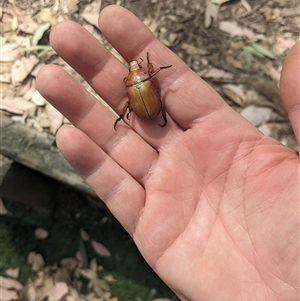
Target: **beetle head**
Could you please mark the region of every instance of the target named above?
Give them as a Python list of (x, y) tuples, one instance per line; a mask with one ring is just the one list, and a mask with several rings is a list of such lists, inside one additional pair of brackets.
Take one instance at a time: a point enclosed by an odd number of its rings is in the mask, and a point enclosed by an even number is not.
[(139, 65), (138, 61), (134, 60), (130, 62), (129, 69), (130, 73), (132, 71), (138, 70), (142, 68), (140, 64)]

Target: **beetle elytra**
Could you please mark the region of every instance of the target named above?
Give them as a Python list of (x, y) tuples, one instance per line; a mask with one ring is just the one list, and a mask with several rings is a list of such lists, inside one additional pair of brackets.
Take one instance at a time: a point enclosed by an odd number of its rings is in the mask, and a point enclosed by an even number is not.
[[(167, 123), (166, 112), (163, 102), (161, 100), (152, 80), (152, 79), (160, 70), (169, 68), (173, 65), (169, 65), (160, 67), (155, 71), (153, 65), (149, 59), (149, 54), (147, 51), (147, 69), (149, 70), (144, 70), (141, 65), (142, 61), (133, 60), (129, 66), (129, 74), (124, 80), (126, 87), (127, 92), (128, 100), (124, 106), (121, 113), (114, 123), (115, 130), (118, 122), (124, 118), (125, 114), (127, 119), (129, 119), (129, 114), (133, 111), (139, 117), (143, 119), (153, 119), (161, 112), (164, 123), (159, 125), (162, 127), (166, 126)], [(127, 109), (128, 111), (126, 115)]]

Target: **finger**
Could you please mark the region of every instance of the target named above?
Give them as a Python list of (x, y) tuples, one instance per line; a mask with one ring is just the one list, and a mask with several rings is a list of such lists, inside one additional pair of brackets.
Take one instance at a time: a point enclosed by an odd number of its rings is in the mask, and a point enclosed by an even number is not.
[(50, 102), (77, 127), (85, 133), (121, 166), (131, 174), (139, 183), (144, 183), (146, 177), (153, 163), (157, 161), (158, 153), (138, 135), (134, 131), (130, 130), (126, 127), (121, 127), (117, 132), (113, 128), (113, 123), (115, 119), (115, 115), (106, 108), (65, 71), (58, 66), (51, 65), (43, 67), (37, 77), (37, 87), (44, 97)]
[(145, 196), (145, 192), (142, 186), (137, 182), (123, 169), (94, 143), (91, 139), (78, 129), (68, 126), (64, 126), (57, 132), (57, 144), (63, 155), (73, 167), (85, 180), (102, 200), (105, 200), (106, 205), (131, 235), (134, 232), (139, 214), (144, 205)]
[[(151, 60), (155, 68), (167, 65), (172, 65), (171, 68), (165, 69), (158, 73), (156, 77), (160, 90), (162, 100), (165, 102), (167, 111), (176, 122), (184, 129), (191, 127), (197, 120), (209, 115), (226, 104), (217, 93), (196, 74), (170, 50), (157, 40), (150, 30), (136, 17), (130, 12), (119, 6), (112, 5), (107, 7), (101, 12), (99, 20), (99, 26), (102, 32), (108, 40), (120, 53), (128, 62), (139, 57), (145, 58), (146, 53), (149, 52)], [(111, 22), (112, 19), (118, 20), (118, 22)]]
[(51, 32), (50, 39), (51, 45), (59, 55), (75, 69), (78, 73), (82, 75), (85, 79), (103, 99), (107, 100), (110, 105), (114, 108), (118, 106), (121, 101), (126, 99), (126, 91), (124, 86), (123, 79), (127, 72), (127, 68), (121, 63), (96, 39), (86, 30), (83, 27), (76, 23), (71, 21), (66, 21), (60, 23), (53, 28)]
[(300, 42), (297, 42), (290, 50), (285, 58), (281, 75), (280, 87), (283, 103), (286, 109), (294, 131), (298, 144), (300, 144), (300, 130), (299, 126), (300, 104), (300, 51)]
[[(82, 75), (99, 95), (103, 99), (116, 111), (120, 112), (127, 101), (126, 91), (123, 79), (128, 73), (128, 69), (122, 64), (102, 45), (88, 32), (75, 22), (67, 21), (55, 26), (51, 33), (51, 44), (58, 54), (78, 72)], [(159, 121), (156, 122), (142, 121), (132, 114), (129, 122), (132, 126), (137, 125), (139, 121), (145, 130), (142, 136), (153, 146), (157, 148), (161, 143), (167, 139), (166, 135), (175, 135), (178, 131), (178, 126), (170, 121), (167, 128), (162, 129), (158, 125)], [(111, 120), (110, 123), (104, 124), (109, 135), (116, 137), (114, 131), (113, 126), (114, 120)], [(124, 128), (121, 130), (118, 124), (118, 131), (124, 134), (130, 128)], [(147, 151), (144, 156), (148, 156)], [(136, 131), (138, 126), (135, 126)]]

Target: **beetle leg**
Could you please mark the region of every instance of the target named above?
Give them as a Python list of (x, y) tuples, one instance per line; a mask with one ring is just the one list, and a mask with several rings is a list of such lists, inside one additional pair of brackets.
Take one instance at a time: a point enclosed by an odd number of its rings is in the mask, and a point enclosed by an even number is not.
[(149, 52), (147, 52), (147, 63), (148, 73), (150, 77), (152, 77), (156, 75), (160, 70), (165, 69), (172, 67), (172, 65), (162, 66), (158, 68), (158, 69), (154, 71), (154, 68), (152, 63), (150, 62), (149, 57)]
[(132, 109), (129, 104), (128, 106), (128, 111), (126, 115), (126, 117), (129, 121), (129, 114), (131, 113)]
[(127, 101), (123, 108), (121, 113), (114, 123), (114, 128), (116, 131), (116, 126), (119, 121), (122, 120), (123, 120), (125, 114), (128, 108), (129, 108), (129, 112), (126, 116), (128, 120), (128, 117), (127, 117), (131, 110), (129, 103), (129, 101)]
[(163, 102), (161, 102), (161, 105), (162, 117), (164, 121), (165, 122), (161, 125), (162, 124), (158, 124), (162, 127), (165, 127), (167, 125), (166, 110)]

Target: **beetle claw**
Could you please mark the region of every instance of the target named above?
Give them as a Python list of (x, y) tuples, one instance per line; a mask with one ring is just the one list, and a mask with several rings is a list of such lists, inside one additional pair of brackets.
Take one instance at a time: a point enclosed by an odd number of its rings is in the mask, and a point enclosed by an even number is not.
[(126, 117), (129, 121), (129, 114), (131, 113), (132, 109), (130, 106), (128, 109), (127, 115), (126, 113)]
[(116, 131), (116, 127), (117, 123), (123, 119), (123, 116), (121, 115), (115, 120), (114, 124), (114, 128)]

